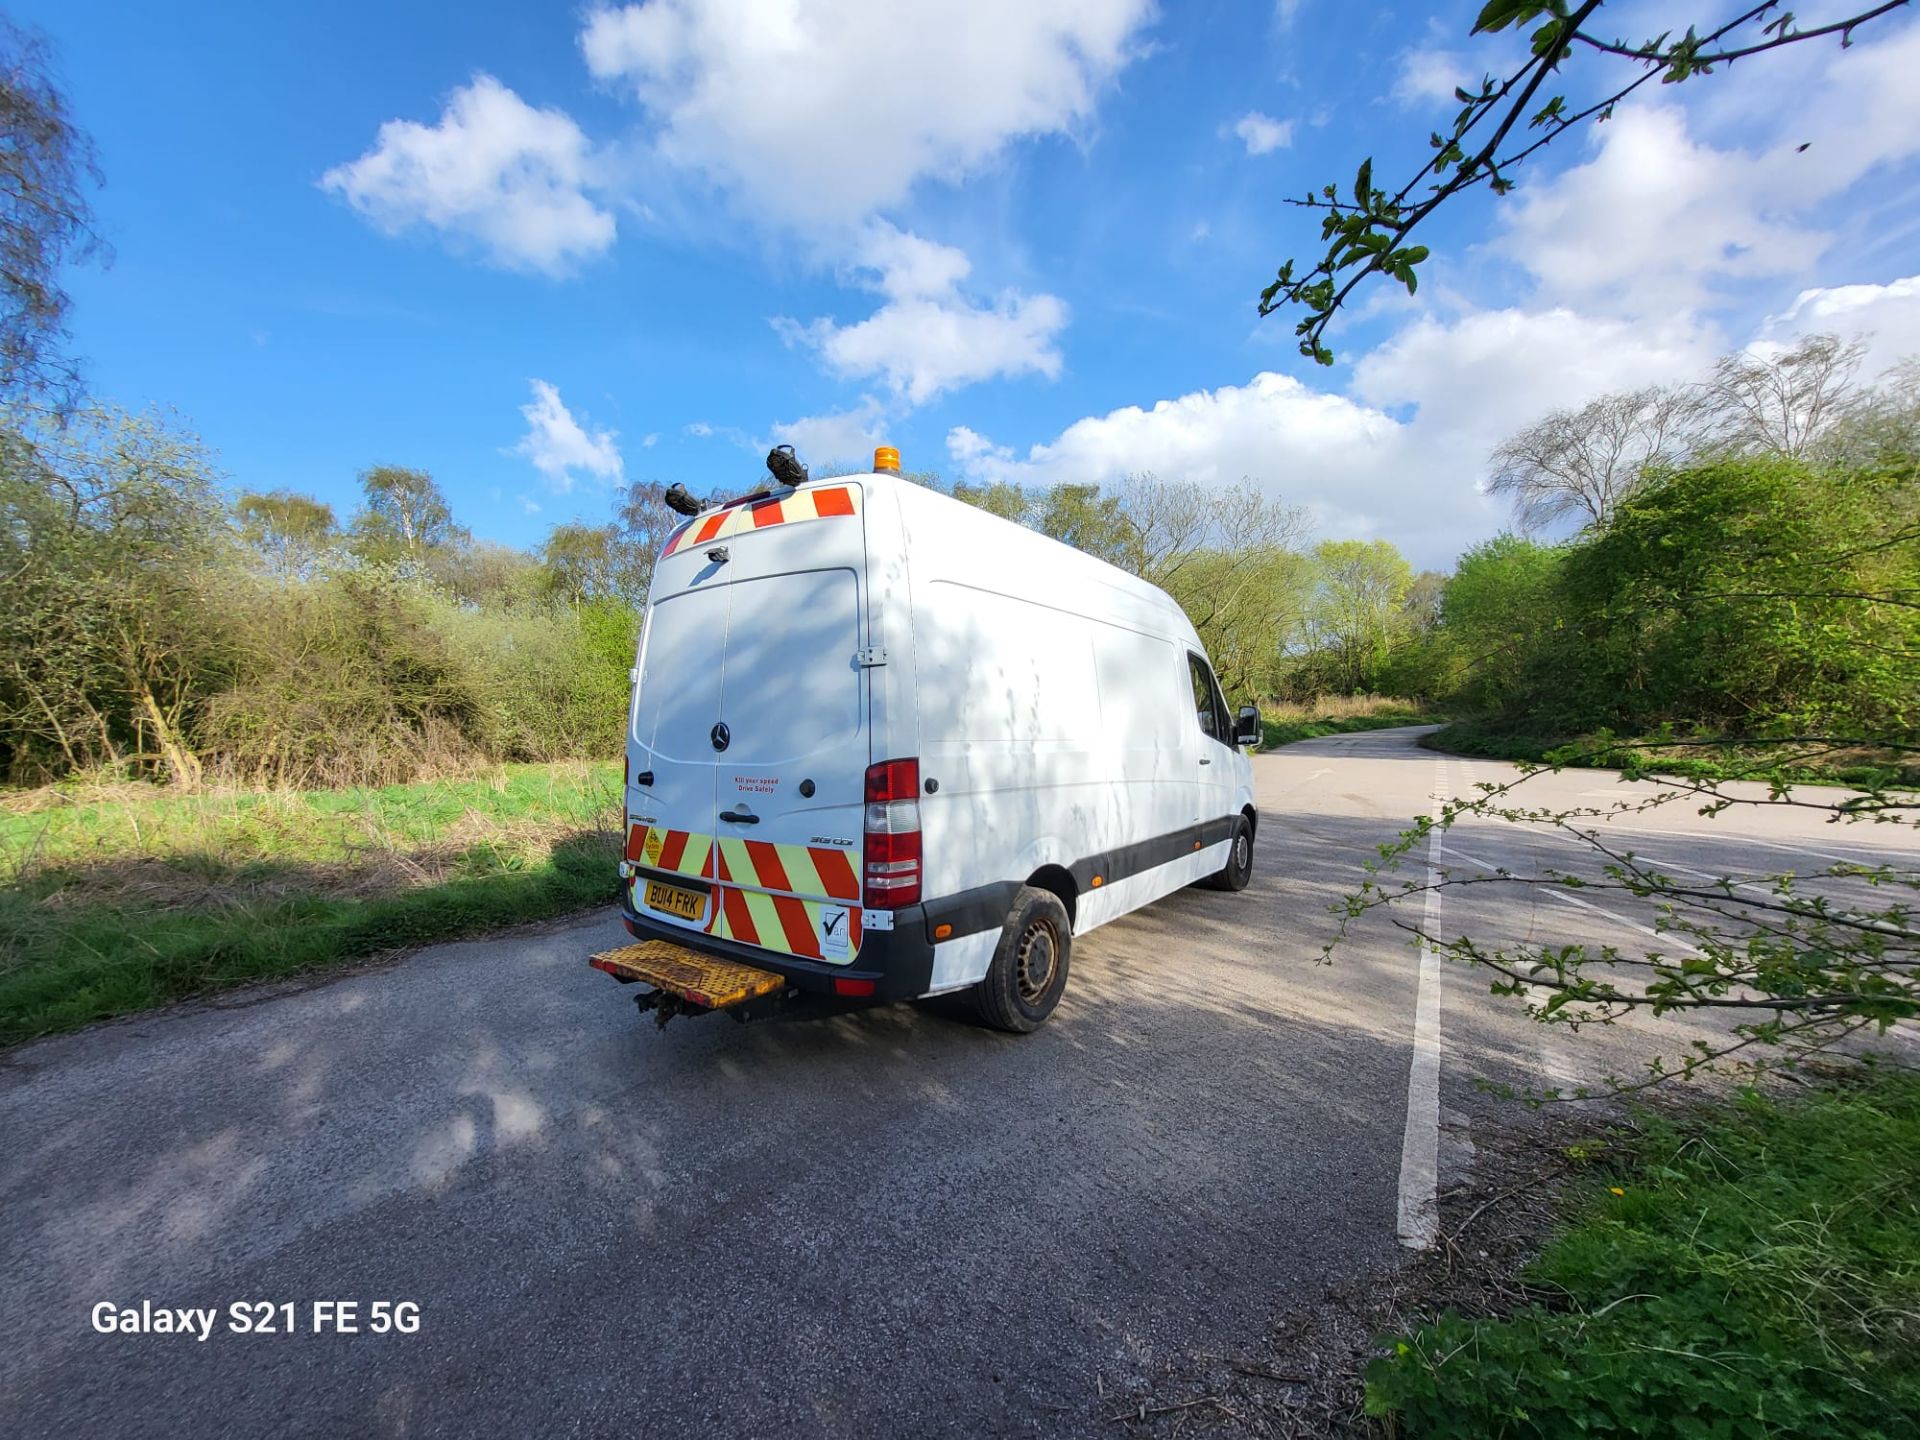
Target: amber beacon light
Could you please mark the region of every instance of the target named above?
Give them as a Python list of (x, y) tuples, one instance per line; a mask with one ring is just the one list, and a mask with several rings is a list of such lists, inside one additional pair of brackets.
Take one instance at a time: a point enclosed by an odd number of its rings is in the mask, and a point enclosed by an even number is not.
[(883, 445), (875, 449), (873, 461), (873, 471), (899, 474), (901, 467), (899, 451), (896, 447)]

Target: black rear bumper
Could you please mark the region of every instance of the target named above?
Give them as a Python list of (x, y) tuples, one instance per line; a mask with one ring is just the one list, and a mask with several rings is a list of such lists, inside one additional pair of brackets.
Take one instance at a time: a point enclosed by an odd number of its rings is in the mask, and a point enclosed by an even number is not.
[(934, 956), (921, 906), (894, 911), (894, 930), (863, 930), (858, 956), (849, 965), (833, 965), (716, 937), (659, 920), (635, 911), (626, 895), (620, 906), (627, 931), (638, 939), (669, 941), (694, 951), (780, 974), (805, 993), (831, 996), (846, 993), (835, 989), (834, 980), (873, 981), (873, 998), (888, 1000), (908, 999), (926, 994), (930, 988)]

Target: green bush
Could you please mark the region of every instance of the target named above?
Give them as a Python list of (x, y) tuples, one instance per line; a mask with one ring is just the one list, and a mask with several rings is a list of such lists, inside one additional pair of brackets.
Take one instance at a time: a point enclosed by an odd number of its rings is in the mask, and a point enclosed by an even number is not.
[[(1606, 528), (1569, 546), (1553, 565), (1512, 543), (1503, 555), (1503, 613), (1533, 618), (1501, 664), (1487, 651), (1468, 699), (1482, 702), (1499, 728), (1518, 734), (1568, 735), (1603, 730), (1633, 737), (1670, 725), (1711, 733), (1782, 734), (1798, 731), (1885, 737), (1913, 735), (1920, 725), (1920, 611), (1897, 600), (1920, 592), (1920, 536), (1913, 527), (1914, 479), (1899, 473), (1838, 473), (1783, 459), (1748, 457), (1711, 463), (1657, 477), (1623, 503)], [(1447, 595), (1450, 623), (1464, 624), (1473, 607), (1455, 601), (1499, 542), (1469, 554)]]

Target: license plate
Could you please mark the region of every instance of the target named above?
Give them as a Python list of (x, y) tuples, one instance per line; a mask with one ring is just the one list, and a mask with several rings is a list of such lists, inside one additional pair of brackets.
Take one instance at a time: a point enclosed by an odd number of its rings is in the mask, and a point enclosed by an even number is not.
[(695, 921), (702, 917), (706, 896), (703, 891), (691, 890), (658, 882), (650, 881), (646, 884), (645, 903), (650, 908)]

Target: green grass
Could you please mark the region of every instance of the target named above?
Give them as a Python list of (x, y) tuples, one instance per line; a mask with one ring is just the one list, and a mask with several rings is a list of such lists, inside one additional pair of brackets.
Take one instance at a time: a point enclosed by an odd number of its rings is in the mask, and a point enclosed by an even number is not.
[(1440, 718), (1411, 708), (1379, 710), (1369, 714), (1285, 719), (1263, 718), (1263, 747), (1268, 749), (1297, 741), (1329, 735), (1411, 725), (1440, 723)]
[(1612, 1173), (1588, 1183), (1570, 1224), (1531, 1267), (1527, 1279), (1551, 1298), (1500, 1319), (1468, 1319), (1452, 1314), (1394, 1340), (1367, 1371), (1367, 1409), (1411, 1437), (1802, 1437), (1806, 1440), (1920, 1435), (1920, 1076), (1891, 1072), (1784, 1102), (1748, 1093), (1678, 1124), (1652, 1120)]
[(618, 765), (561, 764), (504, 766), (482, 775), (391, 787), (307, 792), (277, 791), (178, 796), (126, 788), (99, 799), (44, 792), (14, 799), (0, 817), (0, 1043), (12, 1043), (247, 981), (284, 976), (391, 950), (604, 903), (616, 895), (621, 826)]
[(1814, 762), (1783, 760), (1783, 752), (1731, 745), (1664, 745), (1653, 739), (1631, 749), (1627, 737), (1590, 736), (1546, 737), (1505, 732), (1475, 721), (1455, 721), (1421, 740), (1426, 747), (1449, 753), (1520, 762), (1564, 764), (1574, 768), (1618, 769), (1633, 774), (1663, 775), (1704, 781), (1745, 780), (1840, 786), (1863, 789), (1920, 787), (1920, 765), (1895, 758), (1838, 755)]

